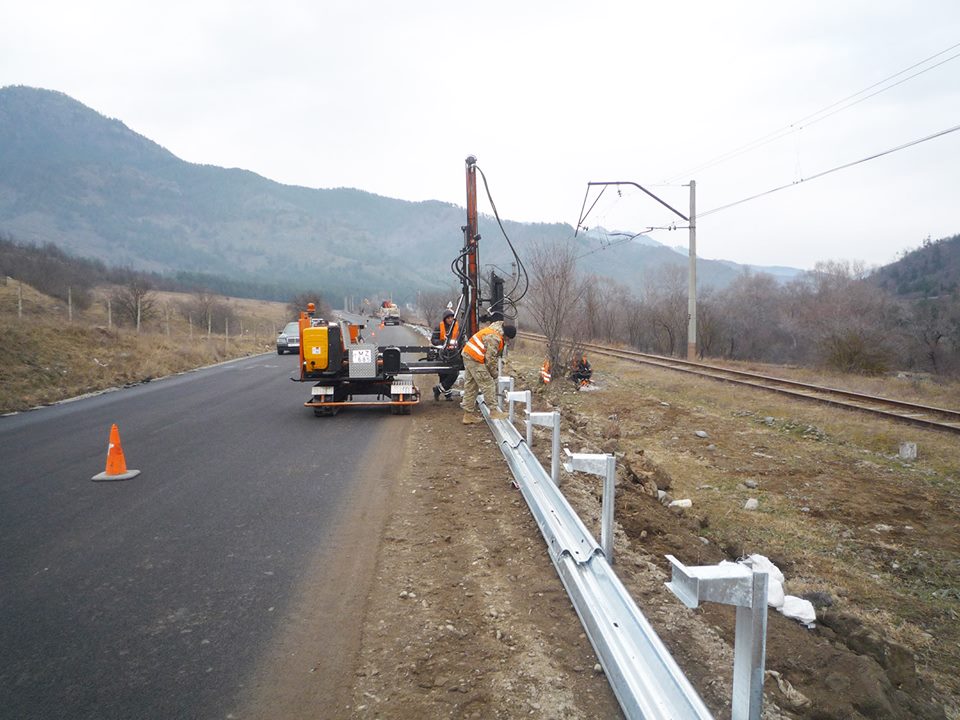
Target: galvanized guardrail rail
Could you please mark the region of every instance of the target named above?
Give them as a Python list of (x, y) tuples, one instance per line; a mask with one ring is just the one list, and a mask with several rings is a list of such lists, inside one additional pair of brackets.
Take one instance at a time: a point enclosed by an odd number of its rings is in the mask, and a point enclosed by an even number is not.
[[(492, 420), (484, 402), (478, 403), (546, 542), (548, 553), (564, 585), (622, 709), (628, 720), (708, 720), (713, 716), (612, 569), (613, 491), (612, 456), (571, 454), (568, 469), (586, 471), (605, 477), (602, 517), (602, 548), (559, 490), (559, 413), (532, 413), (530, 391), (513, 391), (513, 379), (500, 377), (497, 382), (498, 394), (509, 401), (509, 419)], [(691, 609), (704, 600), (737, 605), (737, 617), (732, 720), (759, 720), (762, 706), (766, 625), (766, 574), (754, 573), (743, 566), (688, 568), (672, 557), (673, 579), (665, 585)], [(551, 474), (544, 469), (530, 447), (533, 425), (553, 426)], [(523, 438), (513, 425), (515, 401), (526, 404), (527, 439)]]
[(545, 539), (550, 557), (570, 597), (624, 713), (629, 718), (660, 720), (710, 719), (711, 714), (618, 578), (603, 555), (598, 544), (557, 488), (514, 426), (506, 420), (491, 420), (484, 404), (481, 409)]

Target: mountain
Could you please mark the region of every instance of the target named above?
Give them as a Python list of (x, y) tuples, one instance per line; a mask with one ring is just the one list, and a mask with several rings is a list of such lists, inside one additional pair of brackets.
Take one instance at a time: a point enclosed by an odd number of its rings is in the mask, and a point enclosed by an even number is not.
[[(411, 298), (417, 289), (444, 288), (456, 282), (449, 266), (462, 246), (463, 208), (439, 201), (407, 202), (349, 188), (317, 189), (285, 185), (244, 170), (188, 163), (114, 119), (109, 119), (60, 92), (17, 86), (0, 88), (0, 231), (22, 242), (53, 243), (71, 253), (147, 271), (209, 273), (257, 283), (288, 283), (291, 288), (320, 288), (330, 297), (385, 292), (400, 300)], [(687, 260), (653, 240), (606, 245), (601, 238), (582, 234), (575, 240), (584, 270), (635, 287), (644, 273), (669, 265), (684, 267)], [(520, 255), (536, 240), (560, 240), (574, 237), (571, 225), (503, 222)], [(509, 270), (511, 256), (493, 217), (481, 216), (481, 260)], [(698, 277), (703, 285), (725, 286), (740, 272), (738, 266), (698, 258)]]
[(910, 299), (951, 297), (960, 299), (960, 234), (934, 241), (926, 240), (921, 247), (906, 253), (898, 260), (878, 269), (870, 276), (872, 282), (894, 294)]

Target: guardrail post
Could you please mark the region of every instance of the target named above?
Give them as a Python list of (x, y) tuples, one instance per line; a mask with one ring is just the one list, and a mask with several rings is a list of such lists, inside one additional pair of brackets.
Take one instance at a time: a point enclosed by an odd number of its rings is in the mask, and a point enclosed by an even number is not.
[(613, 455), (603, 454), (569, 453), (569, 449), (565, 451), (570, 459), (570, 463), (564, 463), (564, 468), (569, 472), (580, 471), (604, 477), (601, 514), (601, 549), (608, 563), (613, 564), (613, 534), (616, 460)]
[(515, 419), (514, 403), (518, 401), (523, 401), (526, 405), (526, 413), (528, 417), (532, 409), (532, 393), (530, 390), (520, 391), (511, 391), (506, 392), (506, 399), (508, 403), (509, 420), (512, 424)]
[(532, 447), (533, 436), (532, 431), (534, 425), (547, 426), (552, 428), (551, 471), (551, 479), (556, 487), (560, 487), (560, 414), (557, 410), (550, 412), (530, 412), (527, 421), (527, 447)]
[(613, 533), (614, 516), (616, 460), (613, 455), (606, 455), (606, 462), (602, 500), (601, 541), (601, 547), (609, 563), (613, 564)]
[(502, 410), (502, 399), (505, 391), (509, 392), (513, 391), (514, 383), (513, 377), (509, 376), (506, 377), (498, 376), (497, 381), (497, 390), (496, 405), (497, 409)]
[(762, 708), (766, 636), (768, 575), (739, 564), (687, 567), (670, 555), (666, 555), (672, 566), (672, 579), (666, 585), (688, 608), (695, 609), (702, 600), (737, 606), (736, 619), (731, 720), (760, 720)]

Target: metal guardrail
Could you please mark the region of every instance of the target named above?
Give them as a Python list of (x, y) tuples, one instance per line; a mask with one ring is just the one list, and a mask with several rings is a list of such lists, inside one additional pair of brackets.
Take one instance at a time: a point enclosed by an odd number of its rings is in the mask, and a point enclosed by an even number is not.
[(712, 715), (618, 578), (594, 538), (566, 500), (517, 430), (508, 420), (491, 420), (485, 403), (481, 402), (480, 409), (488, 423), (547, 544), (549, 555), (564, 585), (625, 715), (629, 720), (708, 720)]
[[(547, 543), (549, 553), (627, 718), (650, 720), (711, 718), (707, 709), (612, 569), (615, 462), (613, 455), (574, 453), (564, 450), (570, 462), (564, 463), (565, 470), (586, 472), (603, 477), (600, 547), (559, 490), (560, 413), (532, 412), (532, 391), (514, 391), (513, 378), (498, 377), (497, 408), (503, 400), (510, 404), (507, 420), (491, 420), (485, 404), (481, 401), (481, 409)], [(708, 601), (736, 606), (736, 619), (731, 720), (759, 720), (762, 712), (767, 612), (768, 575), (735, 563), (689, 568), (668, 554), (673, 576), (666, 586), (691, 610)], [(534, 424), (552, 427), (551, 474), (547, 474), (531, 450)], [(526, 442), (514, 426), (516, 402), (526, 404)]]

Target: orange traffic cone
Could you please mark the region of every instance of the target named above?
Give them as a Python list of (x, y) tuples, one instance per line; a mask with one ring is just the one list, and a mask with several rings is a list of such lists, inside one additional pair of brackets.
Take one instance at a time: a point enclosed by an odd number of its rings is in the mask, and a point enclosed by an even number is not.
[(90, 478), (95, 481), (114, 480), (127, 480), (135, 477), (140, 474), (140, 470), (128, 470), (121, 445), (119, 431), (117, 425), (113, 423), (110, 433), (105, 471)]

